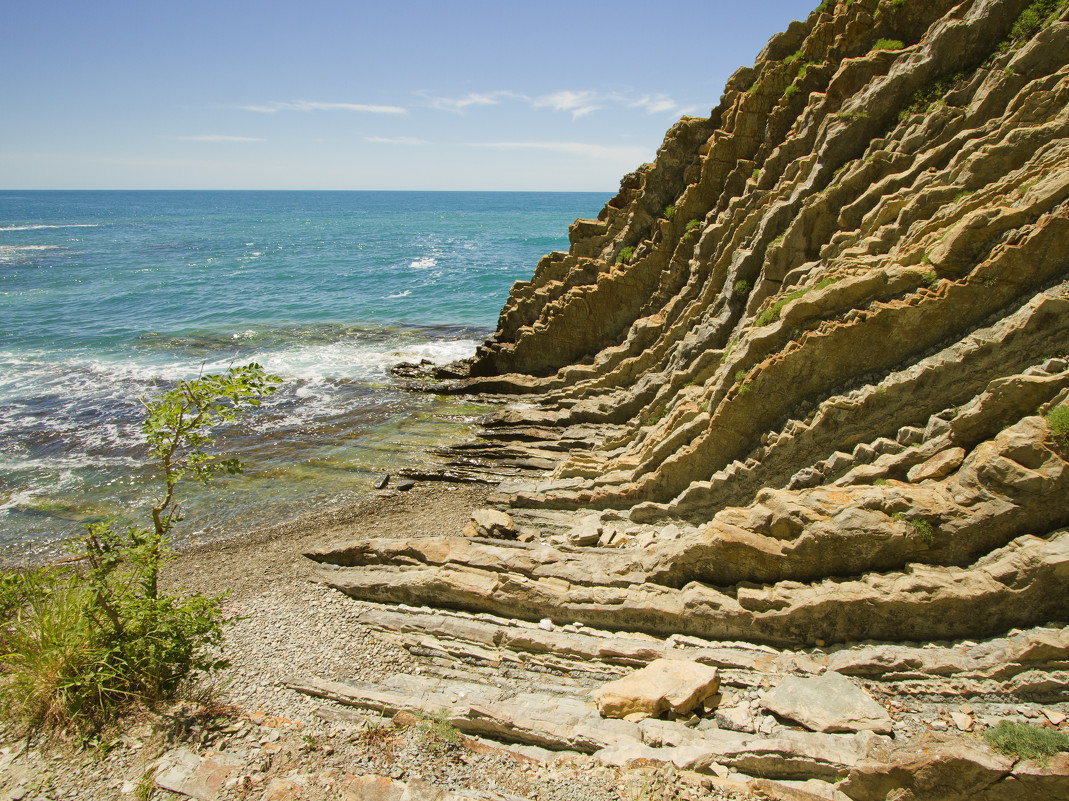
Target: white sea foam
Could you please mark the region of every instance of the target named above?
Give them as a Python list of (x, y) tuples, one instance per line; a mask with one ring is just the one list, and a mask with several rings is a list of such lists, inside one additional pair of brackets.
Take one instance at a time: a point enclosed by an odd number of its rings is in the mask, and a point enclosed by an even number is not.
[(0, 232), (7, 231), (21, 231), (51, 229), (80, 228), (88, 228), (99, 227), (99, 224), (36, 224), (34, 225), (10, 226), (0, 227)]
[(411, 294), (411, 290), (405, 290), (398, 293), (392, 294), (387, 296), (387, 299), (395, 299), (410, 296)]
[(409, 267), (413, 269), (427, 269), (437, 265), (437, 260), (432, 257), (425, 257), (416, 260), (410, 263)]
[(437, 363), (445, 363), (472, 355), (477, 343), (473, 340), (436, 341), (419, 343), (369, 342), (354, 339), (330, 343), (301, 346), (254, 354), (251, 358), (264, 365), (266, 370), (286, 378), (313, 380), (363, 380), (380, 381), (386, 378), (389, 368), (400, 361), (418, 361), (425, 358)]
[(22, 508), (31, 504), (34, 498), (42, 494), (42, 489), (30, 489), (30, 488), (14, 491), (5, 502), (0, 503), (0, 518), (6, 515), (9, 510)]
[(53, 250), (61, 250), (65, 248), (60, 246), (50, 245), (22, 245), (18, 246), (8, 245), (0, 245), (0, 263), (7, 262), (20, 258), (21, 254)]

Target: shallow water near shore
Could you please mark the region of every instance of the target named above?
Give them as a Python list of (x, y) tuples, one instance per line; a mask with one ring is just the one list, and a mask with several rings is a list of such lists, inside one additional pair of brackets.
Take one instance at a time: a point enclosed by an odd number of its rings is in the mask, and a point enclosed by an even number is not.
[(427, 447), (463, 438), (486, 408), (468, 401), (406, 392), (391, 379), (387, 368), (396, 362), (426, 359), (441, 363), (468, 356), (493, 327), (512, 281), (528, 278), (542, 254), (567, 247), (567, 225), (577, 217), (594, 216), (608, 195), (577, 193), (252, 192), (4, 192), (0, 201), (0, 559), (47, 556), (88, 521), (115, 516), (136, 520), (150, 501), (155, 487), (140, 444), (141, 398), (152, 397), (181, 379), (255, 360), (286, 383), (255, 415), (220, 433), (220, 448), (244, 460), (247, 472), (206, 488), (187, 486), (180, 537), (190, 540), (216, 538), (350, 501), (367, 492), (371, 474), (420, 463)]

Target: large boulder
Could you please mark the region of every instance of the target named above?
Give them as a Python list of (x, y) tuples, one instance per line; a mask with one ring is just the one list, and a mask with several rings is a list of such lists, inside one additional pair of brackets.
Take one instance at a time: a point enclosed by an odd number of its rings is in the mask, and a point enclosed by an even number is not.
[(602, 715), (613, 718), (623, 718), (632, 716), (653, 717), (669, 712), (677, 716), (686, 715), (717, 694), (719, 686), (719, 673), (716, 668), (685, 660), (658, 659), (641, 669), (623, 678), (610, 682), (595, 690), (592, 694)]
[(512, 518), (506, 513), (490, 508), (473, 509), (470, 521), (464, 528), (462, 533), (467, 537), (477, 537), (497, 539), (515, 539), (516, 531)]

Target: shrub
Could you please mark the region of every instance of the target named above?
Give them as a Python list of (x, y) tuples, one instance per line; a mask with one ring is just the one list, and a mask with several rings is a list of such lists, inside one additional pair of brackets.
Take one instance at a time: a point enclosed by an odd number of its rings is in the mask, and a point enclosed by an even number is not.
[(874, 51), (885, 50), (893, 51), (894, 50), (902, 50), (905, 46), (903, 41), (899, 40), (884, 38), (880, 38), (874, 43), (870, 49), (870, 52)]
[(928, 547), (934, 546), (934, 534), (932, 524), (927, 520), (923, 518), (916, 518), (909, 521), (915, 532)]
[(1047, 20), (1064, 4), (1064, 0), (1034, 0), (1019, 16), (1011, 30), (1010, 40), (1019, 41), (1030, 38), (1043, 27)]
[(676, 210), (674, 204), (670, 204), (665, 207), (663, 214), (663, 217), (668, 220), (672, 220), (674, 218)]
[(736, 297), (743, 298), (748, 294), (751, 288), (751, 282), (741, 279), (736, 281), (733, 288), (733, 293)]
[(736, 371), (734, 378), (736, 383), (741, 383), (745, 380), (747, 373), (744, 369), (740, 369)]
[(783, 95), (784, 99), (788, 100), (795, 95), (799, 93), (800, 89), (797, 85), (792, 83), (785, 88)]
[(1064, 446), (1069, 446), (1069, 404), (1062, 404), (1049, 411), (1045, 418), (1052, 435), (1058, 442)]
[(615, 260), (615, 264), (625, 264), (630, 262), (633, 257), (635, 248), (632, 246), (627, 246), (622, 248), (618, 253)]
[(1003, 721), (983, 734), (984, 738), (993, 749), (1011, 757), (1036, 761), (1045, 764), (1050, 757), (1062, 751), (1069, 751), (1069, 733), (1061, 732), (1056, 730), (1007, 721)]
[(915, 113), (925, 113), (935, 104), (964, 76), (964, 72), (957, 72), (931, 81), (912, 95), (908, 103), (899, 112), (899, 120), (903, 120)]
[(246, 407), (259, 405), (261, 397), (272, 393), (278, 380), (254, 364), (180, 383), (176, 388), (144, 404), (147, 413), (142, 429), (164, 485), (150, 513), (152, 528), (130, 526), (123, 530), (112, 523), (98, 522), (86, 526), (86, 534), (70, 543), (82, 567), (47, 568), (3, 576), (0, 587), (3, 629), (0, 635), (0, 709), (23, 725), (98, 729), (129, 707), (173, 698), (187, 678), (226, 665), (213, 651), (222, 643), (221, 598), (190, 597), (185, 599), (158, 592), (160, 566), (168, 556), (167, 537), (181, 517), (174, 491), (183, 477), (206, 483), (218, 474), (241, 472), (240, 462), (210, 454), (213, 427), (236, 418)]
[(923, 518), (908, 518), (901, 512), (896, 512), (891, 515), (892, 520), (909, 523), (913, 530), (927, 546), (931, 547), (934, 543), (934, 532), (931, 522)]
[(691, 219), (686, 223), (685, 230), (688, 233), (697, 229), (701, 227), (701, 221), (697, 219)]

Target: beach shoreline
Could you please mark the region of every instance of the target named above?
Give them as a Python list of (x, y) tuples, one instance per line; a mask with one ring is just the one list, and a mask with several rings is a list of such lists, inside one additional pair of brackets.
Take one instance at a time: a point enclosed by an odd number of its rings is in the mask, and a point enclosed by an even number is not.
[[(206, 707), (182, 701), (177, 709), (124, 717), (105, 759), (92, 749), (78, 749), (38, 737), (18, 738), (9, 730), (0, 730), (0, 797), (59, 797), (125, 800), (134, 797), (138, 784), (184, 752), (221, 763), (238, 762), (237, 782), (220, 788), (214, 798), (299, 798), (314, 801), (336, 798), (346, 783), (377, 775), (384, 782), (423, 782), (458, 793), (476, 791), (489, 800), (520, 797), (548, 801), (615, 801), (656, 779), (679, 789), (678, 798), (734, 799), (746, 797), (720, 788), (709, 792), (665, 767), (625, 770), (600, 765), (592, 757), (568, 753), (547, 763), (531, 759), (519, 749), (465, 737), (443, 746), (422, 724), (400, 723), (372, 713), (363, 720), (346, 721), (318, 714), (324, 703), (287, 687), (293, 679), (376, 682), (421, 669), (417, 657), (359, 621), (368, 606), (316, 581), (306, 551), (361, 539), (456, 535), (494, 488), (485, 484), (421, 482), (408, 491), (381, 490), (350, 506), (328, 509), (224, 539), (179, 547), (165, 566), (161, 580), (166, 593), (224, 595), (222, 605), (227, 624), (222, 654), (231, 665), (198, 683), (198, 692), (218, 715), (200, 720), (194, 714)], [(193, 714), (193, 723), (180, 738), (168, 729), (181, 714)], [(153, 798), (185, 798), (156, 787)]]

